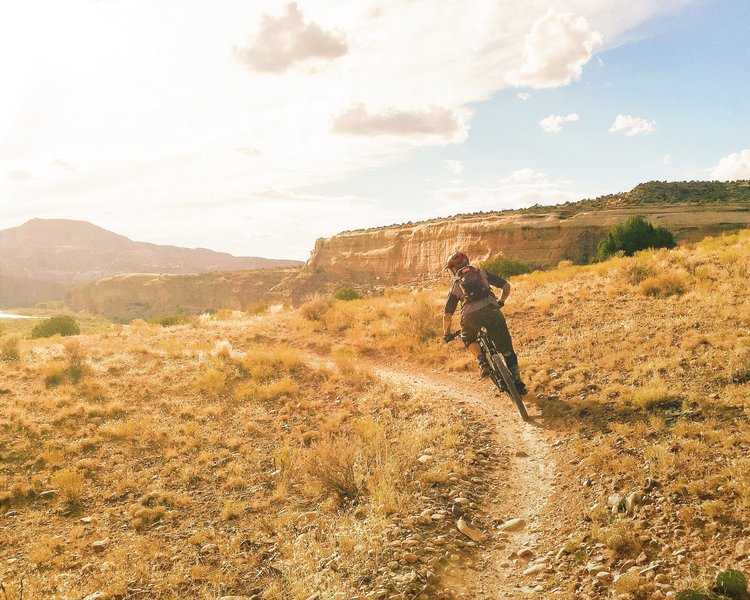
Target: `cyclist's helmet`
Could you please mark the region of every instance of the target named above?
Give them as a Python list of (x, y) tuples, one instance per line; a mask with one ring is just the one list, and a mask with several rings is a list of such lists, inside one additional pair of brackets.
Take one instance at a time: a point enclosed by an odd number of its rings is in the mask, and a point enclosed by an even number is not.
[(446, 269), (449, 269), (452, 273), (456, 273), (460, 269), (469, 265), (470, 263), (468, 256), (464, 253), (460, 251), (453, 253), (448, 259), (446, 265)]

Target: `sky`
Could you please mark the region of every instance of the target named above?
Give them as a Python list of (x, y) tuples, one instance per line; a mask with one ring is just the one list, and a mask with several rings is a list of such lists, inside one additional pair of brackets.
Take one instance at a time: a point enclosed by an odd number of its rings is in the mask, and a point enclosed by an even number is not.
[(345, 230), (486, 210), (497, 210), (570, 201), (627, 190), (646, 180), (750, 180), (750, 35), (750, 3), (745, 0), (524, 0), (300, 0), (296, 2), (259, 0), (0, 0), (0, 229), (19, 225), (32, 217), (83, 219), (139, 241), (207, 248), (247, 256), (307, 259), (316, 239)]

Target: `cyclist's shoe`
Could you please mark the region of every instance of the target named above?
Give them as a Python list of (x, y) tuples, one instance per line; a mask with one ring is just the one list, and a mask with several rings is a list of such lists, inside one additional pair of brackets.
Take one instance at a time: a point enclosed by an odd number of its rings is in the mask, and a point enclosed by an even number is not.
[(480, 356), (477, 360), (480, 371), (480, 378), (483, 379), (491, 375), (491, 369), (489, 364), (484, 356)]
[(510, 369), (515, 381), (515, 385), (517, 390), (521, 396), (527, 395), (528, 391), (524, 383), (522, 380), (520, 374), (520, 368), (516, 365)]

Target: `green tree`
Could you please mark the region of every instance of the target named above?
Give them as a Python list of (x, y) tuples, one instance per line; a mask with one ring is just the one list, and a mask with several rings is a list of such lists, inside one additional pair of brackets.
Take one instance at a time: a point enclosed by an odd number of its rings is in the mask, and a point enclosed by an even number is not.
[(485, 270), (501, 277), (506, 278), (517, 275), (528, 273), (534, 270), (533, 265), (526, 263), (522, 261), (501, 255), (481, 263), (480, 267)]
[(664, 227), (654, 227), (641, 214), (629, 218), (626, 222), (614, 225), (600, 242), (597, 249), (597, 260), (604, 260), (620, 251), (629, 256), (640, 250), (651, 248), (672, 248), (676, 245), (674, 235)]
[(80, 335), (80, 329), (77, 323), (73, 317), (65, 315), (48, 318), (38, 324), (32, 329), (31, 338), (37, 338), (50, 337), (56, 334), (63, 336)]
[(338, 300), (348, 301), (360, 299), (362, 298), (362, 295), (356, 290), (350, 287), (345, 286), (336, 290), (334, 294), (334, 298)]

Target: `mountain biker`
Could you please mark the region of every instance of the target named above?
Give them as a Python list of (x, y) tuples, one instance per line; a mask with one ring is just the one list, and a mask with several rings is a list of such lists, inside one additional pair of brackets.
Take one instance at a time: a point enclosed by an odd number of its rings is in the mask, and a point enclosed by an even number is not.
[[(477, 340), (479, 331), (483, 326), (495, 346), (504, 356), (506, 364), (516, 381), (516, 387), (521, 395), (528, 393), (524, 383), (521, 379), (517, 356), (514, 350), (511, 337), (504, 317), (500, 311), (510, 293), (510, 284), (503, 278), (481, 269), (474, 269), (465, 253), (459, 251), (452, 254), (447, 260), (446, 267), (455, 276), (447, 299), (443, 319), (444, 340), (449, 342), (452, 317), (460, 301), (461, 303), (461, 338), (465, 345), (477, 360), (482, 379), (490, 375), (490, 368)], [(499, 300), (492, 291), (491, 286), (502, 289)]]

